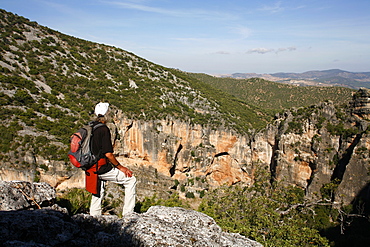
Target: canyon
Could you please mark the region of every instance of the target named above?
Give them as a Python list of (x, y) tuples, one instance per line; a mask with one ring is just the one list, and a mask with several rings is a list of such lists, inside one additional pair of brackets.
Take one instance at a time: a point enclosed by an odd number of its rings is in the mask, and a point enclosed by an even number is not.
[[(370, 148), (370, 136), (368, 132), (369, 121), (369, 91), (361, 88), (354, 96), (352, 102), (348, 102), (347, 107), (340, 108), (335, 106), (329, 101), (303, 109), (294, 109), (275, 115), (275, 120), (264, 129), (244, 135), (222, 127), (217, 128), (191, 124), (173, 118), (149, 121), (128, 119), (121, 111), (117, 110), (113, 123), (109, 125), (115, 139), (115, 152), (119, 161), (131, 169), (138, 178), (138, 197), (142, 198), (171, 190), (177, 190), (184, 199), (186, 193), (190, 192), (199, 197), (200, 192), (225, 185), (229, 186), (238, 184), (244, 186), (252, 185), (257, 172), (264, 170), (270, 173), (273, 179), (283, 185), (295, 186), (304, 190), (306, 198), (310, 200), (320, 200), (323, 196), (323, 187), (330, 185), (335, 186), (335, 190), (330, 191), (330, 200), (339, 205), (348, 205), (357, 197), (366, 192), (370, 178), (369, 152)], [(52, 161), (30, 155), (23, 158), (48, 166), (47, 170), (38, 168), (40, 175), (40, 181), (49, 183), (59, 191), (75, 187), (84, 188), (84, 172), (61, 161)], [(35, 175), (33, 171), (10, 169), (1, 167), (0, 176), (2, 181), (19, 180), (32, 181)]]

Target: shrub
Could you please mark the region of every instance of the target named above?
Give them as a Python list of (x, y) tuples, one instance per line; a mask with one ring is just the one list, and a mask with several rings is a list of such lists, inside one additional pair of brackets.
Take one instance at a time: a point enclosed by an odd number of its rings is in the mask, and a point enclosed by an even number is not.
[(177, 193), (173, 193), (168, 199), (161, 199), (157, 198), (157, 196), (155, 193), (151, 198), (147, 197), (146, 196), (142, 202), (137, 202), (135, 208), (135, 212), (141, 213), (145, 212), (152, 206), (158, 205), (170, 207), (179, 207), (190, 208), (190, 206), (180, 200), (179, 196)]
[(195, 198), (194, 193), (192, 192), (186, 192), (185, 197), (188, 198)]
[(67, 208), (68, 212), (73, 215), (75, 214), (82, 213), (88, 213), (91, 199), (91, 193), (90, 193), (83, 189), (74, 188), (64, 192), (60, 197), (57, 197), (57, 199), (56, 203), (62, 207)]
[(288, 125), (288, 129), (287, 127), (286, 133), (290, 133), (301, 134), (303, 133), (303, 130), (302, 123), (298, 122), (289, 122)]
[(41, 164), (40, 167), (42, 169), (45, 171), (48, 171), (49, 170), (48, 166), (44, 165), (46, 164)]
[[(238, 186), (224, 187), (208, 192), (203, 198), (198, 210), (206, 214), (215, 219), (218, 224), (225, 230), (231, 232), (236, 232), (261, 243), (265, 246), (307, 246), (307, 242), (311, 246), (329, 246), (328, 240), (320, 235), (317, 229), (315, 229), (313, 223), (309, 224), (316, 215), (312, 213), (312, 209), (304, 207), (304, 191), (298, 188), (276, 186), (274, 188), (266, 182), (266, 178), (263, 171), (260, 175), (256, 172), (257, 176), (255, 184), (250, 188)], [(292, 205), (297, 205), (297, 207), (292, 207)]]

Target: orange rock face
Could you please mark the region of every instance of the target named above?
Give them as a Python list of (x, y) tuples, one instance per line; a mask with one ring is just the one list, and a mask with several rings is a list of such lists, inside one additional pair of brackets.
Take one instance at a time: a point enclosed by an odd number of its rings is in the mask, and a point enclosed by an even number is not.
[(115, 152), (120, 154), (119, 158), (123, 163), (130, 164), (139, 164), (156, 168), (161, 173), (179, 180), (186, 179), (188, 175), (206, 178), (211, 185), (217, 186), (225, 184), (230, 185), (240, 182), (249, 183), (251, 179), (250, 174), (242, 170), (240, 164), (247, 163), (250, 155), (248, 141), (245, 137), (234, 134), (221, 129), (217, 130), (209, 130), (197, 125), (191, 125), (179, 121), (165, 120), (149, 122), (139, 121), (131, 121), (121, 116), (116, 123), (121, 139), (116, 141), (116, 147)]

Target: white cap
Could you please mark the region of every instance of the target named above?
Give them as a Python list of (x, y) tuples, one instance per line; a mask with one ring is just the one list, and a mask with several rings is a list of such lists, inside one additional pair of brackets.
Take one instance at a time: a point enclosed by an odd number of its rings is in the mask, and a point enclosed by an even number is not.
[(96, 116), (102, 115), (104, 116), (107, 112), (109, 107), (109, 103), (98, 103), (95, 107), (95, 112)]

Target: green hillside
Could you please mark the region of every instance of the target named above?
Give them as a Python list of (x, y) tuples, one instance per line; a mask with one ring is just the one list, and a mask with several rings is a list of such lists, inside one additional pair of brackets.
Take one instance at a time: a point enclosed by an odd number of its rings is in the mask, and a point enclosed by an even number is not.
[(294, 107), (308, 106), (329, 100), (333, 101), (336, 104), (348, 103), (351, 100), (354, 90), (348, 88), (336, 87), (302, 87), (279, 83), (269, 81), (259, 78), (244, 79), (224, 78), (214, 77), (209, 75), (189, 73), (189, 75), (232, 95), (247, 103), (249, 105), (253, 105), (259, 108), (267, 110), (277, 111)]
[(130, 118), (148, 120), (175, 118), (194, 124), (217, 126), (221, 125), (242, 133), (251, 128), (262, 128), (272, 117), (238, 99), (192, 77), (181, 71), (162, 67), (121, 49), (72, 37), (39, 25), (24, 18), (0, 9), (0, 23), (1, 37), (0, 41), (1, 127), (0, 160), (10, 161), (10, 157), (21, 157), (27, 151), (45, 156), (51, 159), (64, 159), (69, 136), (76, 128), (90, 120), (89, 114), (93, 109), (94, 105), (100, 101), (107, 101), (116, 109), (120, 109)]
[(242, 80), (216, 78), (201, 74), (192, 74), (160, 66), (119, 48), (91, 42), (66, 35), (42, 26), (25, 18), (0, 9), (0, 65), (1, 125), (0, 160), (10, 162), (12, 158), (21, 158), (27, 151), (54, 160), (64, 160), (69, 137), (74, 130), (91, 119), (90, 113), (98, 101), (107, 101), (116, 109), (120, 109), (130, 118), (149, 121), (157, 119), (175, 118), (194, 124), (209, 125), (213, 127), (222, 126), (245, 134), (251, 129), (261, 129), (271, 120), (276, 112), (286, 108), (312, 104), (327, 100), (346, 103), (350, 98), (351, 90), (341, 88), (303, 88), (289, 86), (258, 79)]

